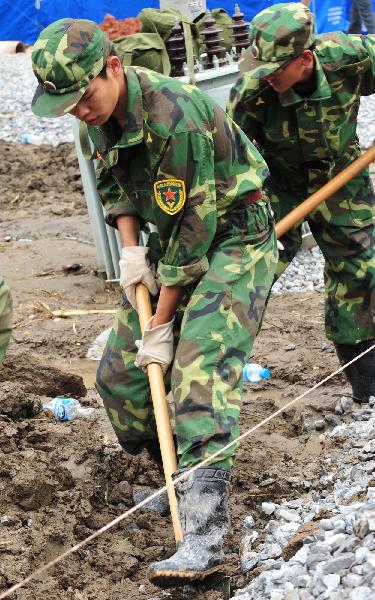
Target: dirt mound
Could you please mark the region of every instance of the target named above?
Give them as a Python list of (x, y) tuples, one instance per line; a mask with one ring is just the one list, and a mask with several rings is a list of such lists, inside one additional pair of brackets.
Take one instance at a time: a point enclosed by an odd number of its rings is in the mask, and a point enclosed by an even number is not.
[(0, 196), (0, 208), (11, 208), (14, 216), (17, 210), (17, 219), (22, 219), (25, 210), (31, 208), (35, 216), (50, 211), (54, 214), (82, 214), (86, 212), (82, 185), (76, 152), (73, 144), (63, 143), (56, 147), (45, 145), (39, 146), (11, 143), (0, 140), (0, 151), (2, 158), (0, 165), (0, 185), (2, 192)]
[(1, 405), (1, 412), (8, 413), (18, 414), (20, 405), (27, 401), (27, 395), (32, 394), (42, 396), (54, 397), (58, 395), (66, 395), (78, 398), (85, 396), (87, 391), (83, 383), (82, 377), (65, 372), (55, 367), (49, 366), (32, 354), (25, 355), (20, 354), (4, 361), (3, 367), (1, 373), (0, 391)]

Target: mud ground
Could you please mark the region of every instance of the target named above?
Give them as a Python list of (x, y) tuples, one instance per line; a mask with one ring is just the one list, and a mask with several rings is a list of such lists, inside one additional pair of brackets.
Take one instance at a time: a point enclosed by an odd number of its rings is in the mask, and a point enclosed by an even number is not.
[[(131, 507), (133, 489), (162, 484), (162, 476), (146, 453), (132, 458), (119, 449), (93, 385), (96, 363), (84, 358), (90, 343), (112, 320), (111, 315), (91, 315), (60, 319), (48, 318), (48, 311), (39, 309), (44, 302), (51, 310), (85, 308), (114, 309), (118, 303), (118, 289), (105, 283), (98, 269), (73, 146), (65, 143), (57, 148), (25, 146), (0, 142), (0, 211), (0, 271), (12, 287), (15, 304), (13, 337), (0, 379), (0, 590), (6, 589)], [(232, 578), (232, 590), (243, 587), (255, 574), (242, 574), (238, 566), (244, 516), (252, 514), (259, 524), (261, 501), (300, 497), (322, 473), (323, 452), (318, 432), (305, 426), (331, 412), (338, 398), (350, 389), (339, 375), (247, 438), (238, 450), (231, 495), (231, 531), (226, 548), (229, 558), (226, 571)], [(151, 562), (167, 556), (175, 550), (170, 518), (148, 513), (136, 513), (12, 596), (20, 600), (104, 600), (182, 598), (182, 590), (163, 592), (147, 582), (147, 567)], [(252, 386), (245, 391), (241, 425), (243, 432), (338, 368), (338, 360), (324, 334), (322, 294), (312, 292), (272, 298), (252, 356), (270, 368), (273, 374), (268, 384)], [(41, 408), (41, 402), (58, 394), (71, 394), (97, 409), (93, 419), (61, 423)], [(223, 596), (220, 590), (208, 589), (200, 592), (200, 600), (216, 600)], [(78, 271), (69, 271), (68, 265), (80, 264)]]

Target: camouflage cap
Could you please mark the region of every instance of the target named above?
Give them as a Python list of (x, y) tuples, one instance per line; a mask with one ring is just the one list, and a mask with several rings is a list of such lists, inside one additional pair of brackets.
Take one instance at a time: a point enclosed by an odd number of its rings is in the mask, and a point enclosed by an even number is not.
[(32, 66), (39, 83), (32, 101), (32, 111), (37, 116), (50, 118), (62, 116), (72, 110), (82, 97), (91, 80), (95, 78), (102, 70), (113, 46), (104, 33), (95, 22), (83, 19), (64, 18), (54, 22), (45, 28), (40, 34), (34, 45), (32, 56)]
[(249, 35), (250, 45), (239, 62), (239, 68), (241, 72), (251, 72), (251, 78), (259, 79), (271, 74), (287, 62), (297, 57), (306, 49), (312, 46), (315, 40), (314, 25), (314, 16), (302, 2), (276, 4), (258, 13), (252, 21)]

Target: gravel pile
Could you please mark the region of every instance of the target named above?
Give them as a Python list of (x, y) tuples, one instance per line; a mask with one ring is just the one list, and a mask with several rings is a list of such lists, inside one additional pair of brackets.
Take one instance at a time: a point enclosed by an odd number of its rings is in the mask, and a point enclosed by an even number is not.
[(310, 250), (304, 249), (299, 252), (283, 274), (272, 287), (272, 294), (276, 295), (291, 292), (312, 291), (316, 291), (320, 292), (324, 291), (324, 281), (323, 276), (324, 262), (324, 258), (319, 248), (315, 247)]
[[(264, 571), (246, 588), (236, 593), (234, 600), (344, 600), (369, 600), (375, 597), (375, 491), (373, 474), (375, 467), (375, 417), (374, 412), (375, 398), (371, 399), (369, 405), (363, 405), (361, 409), (352, 411), (352, 401), (341, 397), (337, 407), (337, 413), (345, 411), (353, 420), (348, 424), (341, 423), (330, 432), (321, 435), (321, 441), (329, 451), (324, 470), (316, 482), (304, 482), (307, 488), (312, 487), (308, 498), (285, 501), (281, 504), (266, 502), (262, 504), (262, 512), (271, 519), (261, 532), (254, 529), (254, 520), (250, 515), (245, 521), (245, 535), (242, 548), (241, 565), (244, 573), (260, 566)], [(320, 514), (326, 517), (319, 519)]]
[(41, 119), (33, 115), (30, 106), (37, 85), (37, 81), (31, 67), (31, 51), (25, 53), (13, 54), (0, 54), (0, 71), (2, 75), (2, 81), (7, 83), (0, 87), (0, 104), (2, 108), (0, 116), (0, 138), (7, 141), (21, 141), (21, 135), (26, 134), (36, 136), (38, 143), (43, 143), (55, 145), (64, 142), (73, 142), (72, 123), (74, 117), (68, 116), (57, 119)]

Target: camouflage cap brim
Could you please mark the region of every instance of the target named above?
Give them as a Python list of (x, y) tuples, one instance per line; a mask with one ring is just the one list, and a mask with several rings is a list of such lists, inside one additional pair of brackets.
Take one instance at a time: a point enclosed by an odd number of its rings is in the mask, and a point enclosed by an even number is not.
[(257, 58), (255, 58), (251, 52), (251, 48), (244, 52), (243, 57), (239, 60), (238, 65), (240, 72), (245, 73), (251, 72), (251, 77), (254, 79), (261, 79), (266, 76), (270, 75), (282, 66), (286, 61), (276, 62), (266, 61), (262, 61)]
[(31, 108), (33, 113), (38, 117), (55, 118), (63, 116), (73, 109), (84, 95), (86, 88), (82, 88), (76, 91), (64, 94), (54, 94), (46, 91), (44, 86), (41, 83), (37, 88), (33, 98)]

